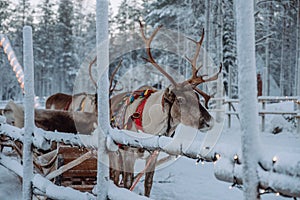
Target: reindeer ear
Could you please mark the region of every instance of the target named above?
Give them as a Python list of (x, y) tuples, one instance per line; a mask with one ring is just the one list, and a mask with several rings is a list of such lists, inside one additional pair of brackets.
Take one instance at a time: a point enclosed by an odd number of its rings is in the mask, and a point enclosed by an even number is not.
[(168, 88), (167, 87), (164, 93), (164, 98), (167, 102), (168, 100), (168, 103), (174, 103), (175, 99), (175, 94), (172, 92), (173, 91)]

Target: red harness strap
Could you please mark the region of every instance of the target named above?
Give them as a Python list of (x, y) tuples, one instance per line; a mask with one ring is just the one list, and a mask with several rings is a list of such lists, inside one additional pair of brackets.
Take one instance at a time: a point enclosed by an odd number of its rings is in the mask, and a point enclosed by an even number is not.
[(143, 111), (148, 98), (151, 94), (155, 92), (156, 91), (151, 90), (147, 90), (147, 92), (145, 92), (145, 95), (143, 99), (140, 103), (136, 109), (136, 112), (132, 114), (129, 120), (128, 121), (127, 125), (127, 129), (131, 129), (132, 125), (132, 122), (134, 122), (136, 126), (136, 129), (144, 132), (143, 128), (142, 119)]
[(135, 113), (132, 116), (133, 121), (135, 122), (136, 128), (136, 129), (144, 132), (142, 124), (142, 118), (143, 112), (147, 99), (148, 98), (144, 98), (141, 102), (137, 108)]

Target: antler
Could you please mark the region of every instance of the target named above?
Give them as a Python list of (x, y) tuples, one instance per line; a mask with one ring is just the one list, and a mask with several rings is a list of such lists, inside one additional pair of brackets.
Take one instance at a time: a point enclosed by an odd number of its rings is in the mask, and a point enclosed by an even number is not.
[[(205, 101), (205, 107), (208, 108), (208, 103), (211, 97), (211, 96), (207, 94), (203, 91), (198, 88), (197, 89), (197, 85), (192, 87), (194, 88), (194, 90), (200, 94), (202, 97), (203, 95), (203, 97)], [(222, 69), (222, 63), (220, 63), (219, 71), (216, 74), (209, 78), (205, 80), (204, 81), (203, 76), (202, 76), (201, 80), (202, 78), (202, 82), (200, 83), (206, 82), (213, 81), (218, 79), (218, 75), (221, 73)], [(205, 76), (207, 76), (206, 74)]]
[[(121, 59), (119, 62), (117, 67), (116, 67), (112, 73), (112, 74), (110, 78), (109, 92), (110, 94), (114, 91), (119, 91), (123, 89), (122, 87), (120, 90), (116, 90), (115, 88), (118, 82), (116, 82), (113, 86), (113, 80), (115, 75), (121, 66), (121, 64), (123, 60)], [(93, 64), (97, 61), (97, 57), (96, 57), (90, 62), (89, 67), (89, 75), (91, 79), (91, 80), (97, 89), (97, 84), (94, 78), (93, 78), (91, 69)]]
[(218, 76), (221, 72), (222, 68), (222, 64), (221, 63), (217, 73), (211, 77), (206, 79), (203, 78), (209, 75), (198, 75), (198, 73), (202, 66), (197, 67), (197, 59), (199, 55), (204, 38), (204, 29), (203, 29), (201, 37), (199, 41), (194, 40), (190, 38), (187, 38), (196, 44), (196, 50), (193, 58), (191, 59), (186, 56), (186, 58), (190, 63), (192, 67), (192, 77), (183, 83), (184, 84), (191, 84), (194, 90), (204, 97), (205, 101), (205, 107), (208, 107), (208, 102), (211, 97), (203, 91), (196, 87), (199, 85), (199, 84), (212, 81), (217, 80)]
[(143, 58), (148, 62), (149, 62), (155, 67), (167, 78), (168, 78), (173, 85), (176, 86), (178, 85), (174, 79), (155, 61), (153, 57), (151, 52), (151, 48), (150, 46), (153, 39), (157, 33), (162, 27), (162, 25), (161, 25), (157, 27), (149, 38), (148, 39), (145, 35), (144, 27), (141, 21), (139, 21), (140, 25), (140, 31), (143, 39), (146, 46), (146, 50), (148, 57), (149, 58)]
[(89, 75), (93, 84), (94, 84), (97, 89), (97, 84), (92, 75), (92, 70), (91, 72), (92, 65), (96, 62), (97, 58), (96, 56), (92, 62), (90, 62), (89, 67)]
[(113, 86), (113, 83), (114, 77), (117, 72), (122, 65), (121, 65), (123, 60), (121, 58), (120, 60), (117, 67), (116, 67), (112, 73), (111, 78), (110, 76), (110, 81), (109, 90), (110, 94), (114, 91), (121, 91), (123, 88), (117, 90), (115, 89), (118, 82), (117, 80), (116, 82)]
[(209, 75), (198, 75), (198, 73), (202, 66), (197, 67), (197, 59), (200, 53), (201, 48), (204, 38), (204, 29), (203, 29), (201, 37), (199, 41), (194, 40), (190, 38), (187, 38), (196, 44), (196, 50), (193, 58), (188, 58), (186, 55), (186, 58), (190, 63), (192, 67), (192, 77), (182, 83), (177, 83), (154, 59), (151, 53), (151, 48), (150, 46), (153, 39), (159, 30), (161, 29), (162, 25), (158, 26), (154, 31), (150, 37), (148, 39), (145, 35), (144, 27), (141, 21), (139, 21), (140, 25), (140, 31), (143, 39), (146, 46), (146, 50), (148, 57), (149, 58), (143, 58), (148, 62), (149, 62), (161, 72), (164, 76), (170, 80), (170, 81), (175, 87), (180, 86), (184, 86), (188, 84), (190, 84), (194, 90), (204, 97), (205, 101), (205, 107), (208, 107), (208, 102), (211, 97), (211, 96), (207, 94), (198, 88), (197, 87), (199, 84), (212, 81), (217, 80), (218, 76), (221, 72), (222, 68), (222, 64), (221, 63), (218, 72), (212, 76), (206, 79), (203, 78)]
[(192, 78), (197, 78), (197, 74), (198, 72), (201, 68), (201, 67), (200, 65), (197, 69), (197, 59), (199, 55), (201, 49), (202, 43), (204, 39), (204, 29), (203, 29), (201, 38), (198, 42), (190, 38), (187, 38), (196, 44), (196, 51), (194, 56), (193, 59), (191, 59), (186, 56), (186, 59), (191, 63), (192, 67)]

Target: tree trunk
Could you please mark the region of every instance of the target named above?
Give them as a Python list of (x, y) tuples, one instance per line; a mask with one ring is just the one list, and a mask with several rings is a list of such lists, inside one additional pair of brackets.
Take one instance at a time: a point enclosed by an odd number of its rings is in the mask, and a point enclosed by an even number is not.
[[(269, 67), (270, 63), (269, 48), (269, 37), (266, 38), (265, 55), (265, 65), (263, 75), (263, 94), (264, 96), (268, 96), (269, 94)], [(267, 15), (266, 28), (267, 32), (266, 35), (269, 35), (270, 29), (269, 13), (270, 11), (266, 6), (266, 8), (268, 11)]]
[(297, 0), (297, 41), (296, 39), (297, 43), (297, 58), (296, 56), (297, 61), (296, 64), (297, 62), (296, 70), (297, 68), (297, 73), (296, 73), (297, 78), (297, 82), (296, 91), (297, 89), (296, 95), (300, 96), (300, 0)]
[[(283, 22), (283, 27), (282, 27), (283, 29), (281, 41), (281, 55), (280, 72), (280, 95), (283, 96), (284, 96), (285, 92), (284, 93), (285, 89), (285, 85), (284, 82), (285, 84), (284, 71), (285, 71), (284, 68), (284, 61), (285, 51), (284, 46), (285, 38), (286, 22), (286, 17), (284, 17)], [(286, 66), (286, 63), (285, 64)]]

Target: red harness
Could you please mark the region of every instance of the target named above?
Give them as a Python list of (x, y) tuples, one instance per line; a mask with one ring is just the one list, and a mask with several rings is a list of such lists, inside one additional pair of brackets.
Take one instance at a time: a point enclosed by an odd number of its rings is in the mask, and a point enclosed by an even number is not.
[(140, 103), (137, 107), (135, 113), (132, 114), (129, 118), (127, 124), (126, 129), (131, 129), (132, 127), (132, 122), (134, 122), (137, 130), (144, 132), (143, 128), (142, 117), (145, 105), (147, 101), (149, 96), (156, 91), (152, 90), (147, 90), (144, 94), (143, 100)]

